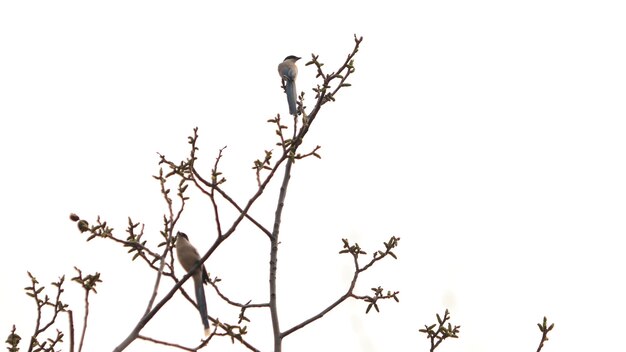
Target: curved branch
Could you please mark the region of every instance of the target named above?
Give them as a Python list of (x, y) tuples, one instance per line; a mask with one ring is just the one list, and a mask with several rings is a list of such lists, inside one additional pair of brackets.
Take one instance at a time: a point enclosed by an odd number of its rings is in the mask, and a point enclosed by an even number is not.
[(296, 331), (317, 320), (323, 317), (327, 313), (352, 296), (359, 275), (361, 271), (359, 271), (357, 258), (355, 255), (354, 258), (355, 271), (352, 280), (348, 289), (345, 294), (340, 297), (326, 308), (319, 313), (281, 333), (281, 339)]
[(240, 308), (255, 308), (268, 307), (271, 305), (268, 303), (245, 304), (243, 304), (233, 301), (226, 296), (220, 291), (218, 286), (217, 285), (213, 279), (208, 282), (212, 285), (219, 297), (229, 304)]

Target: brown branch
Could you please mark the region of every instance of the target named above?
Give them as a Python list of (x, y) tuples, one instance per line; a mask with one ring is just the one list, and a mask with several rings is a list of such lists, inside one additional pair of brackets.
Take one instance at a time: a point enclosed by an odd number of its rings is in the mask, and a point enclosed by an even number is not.
[(270, 242), (270, 270), (269, 275), (270, 289), (270, 308), (273, 331), (274, 343), (274, 352), (280, 352), (282, 348), (282, 338), (279, 325), (278, 310), (276, 284), (277, 261), (278, 247), (278, 239), (282, 215), (287, 189), (291, 174), (291, 168), (293, 163), (293, 159), (289, 158), (286, 164), (285, 171), (278, 199), (273, 230)]
[(392, 256), (395, 260), (396, 256), (392, 251), (398, 244), (398, 241), (401, 239), (398, 237), (392, 236), (388, 242), (384, 243), (386, 250), (384, 251), (379, 251), (375, 252), (371, 261), (358, 271), (362, 272), (366, 270), (370, 267), (374, 265), (374, 263), (388, 256)]
[[(216, 186), (215, 189), (219, 194), (241, 213), (243, 210), (239, 205), (218, 186)], [(246, 219), (247, 219), (251, 222), (264, 233), (269, 237), (267, 238), (271, 237), (271, 232), (262, 225), (252, 217), (250, 215), (246, 214)]]
[(217, 237), (213, 244), (206, 253), (202, 256), (197, 264), (176, 284), (170, 290), (153, 308), (150, 312), (144, 315), (138, 322), (130, 333), (113, 351), (123, 351), (138, 335), (143, 328), (166, 303), (172, 298), (175, 293), (182, 285), (186, 281), (192, 276), (193, 272), (203, 264), (221, 244), (231, 236), (237, 228), (251, 207), (262, 194), (274, 175), (279, 165), (286, 157), (282, 157), (276, 167), (272, 169), (261, 186), (249, 200), (238, 217), (234, 221), (231, 226), (221, 237)]
[(437, 347), (447, 338), (458, 338), (458, 334), (460, 333), (460, 326), (456, 325), (452, 326), (450, 322), (450, 314), (447, 308), (442, 318), (439, 314), (436, 313), (437, 323), (418, 330), (426, 335), (426, 338), (430, 340), (431, 347), (430, 348), (430, 352), (434, 352)]
[(378, 311), (376, 303), (377, 299), (392, 299), (399, 301), (397, 297), (398, 292), (388, 292), (386, 295), (382, 294), (382, 288), (379, 287), (371, 289), (375, 292), (375, 297), (367, 296), (359, 296), (353, 292), (360, 274), (367, 270), (380, 260), (388, 255), (396, 257), (391, 250), (397, 246), (399, 238), (392, 236), (388, 242), (384, 243), (386, 251), (379, 251), (375, 252), (374, 258), (367, 264), (363, 267), (360, 266), (358, 259), (360, 255), (366, 254), (359, 246), (358, 244), (350, 245), (347, 239), (343, 239), (344, 248), (340, 253), (348, 253), (352, 255), (354, 268), (354, 274), (349, 286), (345, 293), (319, 313), (309, 318), (287, 330), (281, 334), (281, 339), (292, 333), (321, 318), (327, 313), (349, 298), (353, 298), (369, 302), (366, 314), (372, 306)]
[[(37, 316), (34, 331), (31, 337), (28, 351), (32, 351), (37, 346), (42, 347), (47, 343), (49, 343), (51, 347), (62, 340), (63, 334), (57, 330), (57, 337), (54, 339), (49, 338), (43, 344), (39, 343), (37, 337), (44, 332), (54, 324), (59, 313), (67, 310), (68, 305), (62, 303), (60, 298), (63, 291), (62, 286), (64, 282), (64, 276), (60, 277), (58, 281), (51, 284), (58, 289), (54, 303), (50, 302), (50, 298), (46, 294), (42, 300), (39, 295), (45, 288), (45, 286), (37, 287), (38, 281), (30, 272), (27, 272), (31, 281), (31, 286), (25, 287), (26, 294), (34, 299), (37, 307)], [(42, 328), (42, 312), (44, 307), (50, 306), (54, 309), (53, 314), (49, 321)]]
[(248, 304), (243, 304), (233, 301), (230, 299), (220, 291), (218, 286), (216, 283), (217, 280), (209, 280), (209, 284), (214, 288), (219, 297), (229, 304), (240, 308), (254, 308), (269, 307), (269, 303), (260, 303), (254, 304), (246, 303)]
[(70, 352), (74, 352), (75, 351), (74, 340), (74, 330), (73, 313), (70, 309), (66, 312), (68, 313), (69, 327), (69, 331), (70, 337), (69, 335), (70, 343)]
[[(176, 283), (154, 307), (141, 318), (127, 337), (116, 347), (115, 351), (122, 351), (137, 337), (142, 329), (173, 296), (181, 287), (183, 283), (191, 277), (194, 271), (202, 265), (224, 241), (230, 237), (244, 218), (249, 219), (265, 233), (269, 236), (271, 241), (270, 268), (270, 284), (270, 307), (274, 329), (275, 345), (275, 352), (280, 352), (280, 341), (282, 337), (278, 325), (278, 316), (276, 306), (276, 285), (275, 280), (277, 264), (278, 236), (281, 215), (291, 167), (296, 157), (295, 153), (320, 109), (323, 104), (334, 99), (334, 95), (343, 87), (349, 86), (345, 82), (347, 78), (354, 70), (352, 59), (358, 50), (359, 45), (362, 40), (355, 36), (355, 47), (346, 61), (337, 72), (324, 76), (324, 86), (318, 93), (316, 105), (308, 116), (303, 112), (303, 125), (297, 130), (297, 118), (294, 125), (294, 136), (288, 148), (268, 171), (263, 182), (258, 182), (258, 188), (243, 208), (239, 206), (222, 192), (218, 187), (225, 179), (218, 180), (217, 163), (220, 157), (216, 161), (212, 176), (212, 182), (205, 181), (194, 168), (197, 133), (197, 128), (194, 129), (194, 136), (189, 138), (192, 145), (191, 158), (178, 166), (166, 161), (163, 155), (161, 162), (167, 162), (173, 171), (167, 175), (178, 174), (183, 178), (181, 184), (186, 180), (191, 179), (197, 187), (202, 184), (211, 189), (208, 191), (202, 187), (198, 187), (202, 192), (209, 195), (212, 200), (215, 214), (218, 224), (219, 218), (214, 198), (216, 190), (237, 209), (240, 213), (225, 232), (219, 225), (218, 235), (214, 242), (193, 268)], [(285, 174), (275, 218), (274, 227), (271, 234), (266, 230), (248, 214), (252, 206), (262, 194), (280, 166), (287, 159)], [(164, 233), (169, 247), (174, 221), (171, 221), (168, 231)], [(340, 79), (339, 84), (330, 92), (330, 83), (336, 79)], [(244, 342), (239, 334), (236, 339), (252, 350), (256, 350)], [(171, 205), (171, 200), (166, 197), (166, 201)], [(321, 71), (321, 65), (317, 67)], [(317, 62), (315, 56), (313, 61)], [(358, 269), (355, 275), (359, 274)]]
[[(99, 216), (96, 218), (97, 225), (91, 227), (86, 220), (81, 220), (77, 214), (71, 214), (69, 218), (73, 221), (77, 221), (80, 232), (89, 232), (92, 234), (86, 239), (89, 241), (96, 237), (106, 238), (123, 245), (123, 247), (130, 247), (129, 253), (137, 251), (133, 258), (133, 260), (138, 257), (142, 258), (149, 267), (157, 271), (160, 269), (153, 264), (153, 263), (161, 258), (160, 256), (145, 246), (145, 241), (141, 244), (141, 239), (143, 235), (143, 224), (141, 232), (138, 235), (134, 234), (134, 228), (139, 224), (133, 224), (131, 219), (129, 217), (129, 226), (126, 231), (129, 235), (127, 240), (125, 240), (118, 238), (113, 235), (113, 229), (108, 227), (106, 222), (102, 222)], [(151, 259), (148, 258), (145, 253), (148, 253), (151, 257)]]
[[(199, 190), (203, 193), (209, 197), (213, 197), (213, 190), (217, 191), (220, 195), (234, 207), (238, 210), (240, 214), (243, 212), (243, 208), (242, 208), (225, 192), (219, 187), (219, 183), (214, 179), (214, 182), (209, 182), (201, 176), (195, 168), (193, 162), (190, 169), (192, 175), (191, 179)], [(268, 230), (252, 217), (246, 213), (245, 218), (252, 222), (256, 226), (264, 233), (269, 237), (271, 236), (271, 232)], [(202, 185), (210, 188), (211, 192), (207, 191)], [(221, 154), (223, 148), (219, 150)], [(194, 128), (194, 133), (197, 131)], [(193, 137), (197, 137), (197, 133), (196, 135)]]
[[(56, 320), (57, 317), (59, 312), (63, 310), (63, 307), (60, 307), (60, 305), (63, 305), (60, 300), (60, 296), (63, 291), (61, 287), (64, 281), (64, 276), (62, 276), (59, 280), (58, 282), (52, 284), (57, 287), (57, 292), (54, 305), (54, 311), (53, 316), (49, 322), (36, 333), (40, 333), (46, 330), (51, 326), (53, 325)], [(46, 304), (53, 305), (49, 303), (48, 303)]]
[[(317, 102), (309, 115), (304, 114), (305, 123), (298, 136), (297, 141), (301, 140), (301, 138), (306, 132), (310, 123), (314, 120), (322, 105), (323, 105), (329, 101), (334, 101), (334, 96), (341, 88), (349, 86), (345, 82), (350, 74), (354, 72), (353, 59), (358, 51), (360, 44), (364, 38), (355, 36), (354, 35), (355, 45), (352, 52), (348, 56), (343, 65), (338, 69), (337, 73), (325, 74), (322, 69), (322, 65), (318, 60), (319, 56), (312, 54), (312, 60), (305, 65), (315, 65), (318, 70), (317, 77), (323, 77), (323, 82), (322, 87), (319, 86), (315, 89)], [(332, 93), (327, 92), (331, 88), (330, 84), (333, 80), (340, 78), (341, 80)]]
[(82, 350), (88, 324), (89, 308), (89, 293), (92, 291), (97, 294), (96, 287), (97, 283), (101, 282), (99, 273), (93, 274), (88, 275), (83, 277), (82, 271), (76, 267), (74, 267), (78, 274), (76, 277), (72, 278), (72, 280), (80, 284), (85, 291), (85, 295), (84, 299), (85, 303), (85, 312), (83, 322), (83, 326), (80, 340), (78, 350), (78, 352), (81, 352)]
[(355, 287), (358, 279), (359, 274), (357, 257), (354, 255), (353, 262), (354, 260), (355, 270), (351, 282), (345, 294), (340, 297), (332, 303), (326, 308), (317, 314), (307, 319), (285, 331), (281, 333), (281, 339), (296, 331), (317, 320), (321, 318), (326, 314), (343, 302), (347, 299), (350, 298)]
[(85, 305), (85, 312), (83, 322), (83, 328), (81, 334), (78, 350), (78, 352), (81, 352), (82, 350), (83, 345), (86, 332), (89, 312), (89, 298), (88, 300), (90, 290), (86, 290), (85, 293), (85, 299), (84, 297)]
[(543, 347), (545, 342), (549, 340), (547, 336), (548, 332), (550, 332), (554, 327), (554, 323), (552, 323), (549, 327), (547, 324), (547, 317), (542, 318), (544, 319), (542, 324), (537, 324), (539, 328), (542, 333), (542, 337), (540, 343), (538, 347), (537, 352), (541, 351)]
[(186, 347), (178, 344), (166, 342), (145, 336), (141, 335), (138, 335), (137, 338), (140, 339), (152, 342), (156, 344), (159, 344), (167, 346), (173, 347), (187, 351), (191, 351), (192, 352), (197, 351), (197, 349)]
[[(332, 94), (336, 93), (342, 87), (347, 86), (342, 82), (355, 70), (352, 66), (352, 59), (358, 50), (362, 38), (358, 39), (355, 34), (355, 47), (344, 64), (340, 68), (337, 74), (324, 75), (316, 56), (312, 55), (313, 59), (309, 64), (316, 64), (318, 75), (324, 78), (323, 89), (317, 91), (317, 101), (311, 113), (307, 115), (305, 111), (302, 111), (304, 124), (298, 130), (297, 125), (298, 119), (294, 115), (293, 137), (289, 145), (289, 149), (283, 151), (283, 158), (287, 155), (288, 158), (276, 208), (274, 224), (271, 238), (269, 278), (270, 282), (270, 308), (274, 340), (274, 352), (280, 352), (282, 348), (282, 338), (320, 318), (350, 296), (359, 273), (358, 268), (358, 263), (355, 255), (355, 276), (347, 293), (321, 312), (298, 325), (281, 334), (279, 324), (276, 284), (278, 241), (282, 212), (284, 205), (288, 185), (291, 175), (291, 168), (296, 158), (307, 157), (296, 153), (321, 107), (328, 100), (326, 88), (330, 87), (330, 82), (339, 77), (339, 74), (349, 67), (349, 71), (342, 78), (341, 82)], [(304, 110), (303, 101), (303, 95), (300, 94), (299, 108)], [(278, 132), (284, 146), (285, 142), (282, 138), (282, 131)], [(282, 129), (277, 119), (279, 130)], [(314, 155), (317, 148), (309, 155)]]
[[(214, 188), (211, 188), (211, 194), (210, 199), (213, 207), (216, 226), (218, 236), (222, 236), (222, 231), (220, 219), (219, 212), (217, 204), (215, 200), (214, 192)], [(218, 165), (223, 155), (223, 150), (227, 147), (225, 146), (219, 150), (218, 158), (217, 156), (212, 173), (213, 175), (217, 176)], [(193, 171), (193, 162), (194, 158), (191, 158), (192, 162), (190, 167)], [(192, 175), (194, 173), (189, 173)]]
[(179, 190), (178, 194), (181, 204), (175, 216), (174, 214), (173, 207), (173, 201), (168, 197), (169, 189), (166, 190), (165, 185), (165, 179), (162, 175), (162, 170), (161, 168), (159, 180), (161, 187), (161, 192), (168, 206), (169, 220), (165, 220), (165, 230), (163, 234), (165, 238), (165, 243), (166, 245), (160, 258), (160, 263), (150, 299), (146, 307), (144, 314), (145, 315), (151, 310), (156, 298), (165, 266), (169, 267), (170, 271), (173, 275), (174, 268), (172, 259), (168, 266), (165, 262), (168, 252), (170, 254), (170, 258), (173, 258), (172, 248), (172, 235), (174, 227), (180, 218), (185, 207), (186, 201), (184, 194), (186, 187), (184, 184), (184, 178), (179, 184)]

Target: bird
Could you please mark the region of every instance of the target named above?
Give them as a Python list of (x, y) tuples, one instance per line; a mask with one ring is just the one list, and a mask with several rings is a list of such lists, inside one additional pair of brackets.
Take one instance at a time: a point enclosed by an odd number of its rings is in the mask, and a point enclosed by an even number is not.
[(291, 115), (297, 115), (297, 108), (296, 104), (297, 92), (295, 82), (297, 76), (298, 70), (295, 62), (301, 58), (299, 57), (291, 55), (285, 58), (283, 62), (278, 65), (278, 72), (282, 80), (285, 87), (285, 90), (289, 107), (289, 111)]
[[(205, 294), (203, 284), (209, 283), (209, 278), (205, 266), (203, 265), (196, 269), (192, 276), (194, 284), (196, 299), (202, 322), (203, 323), (205, 336), (208, 336), (209, 332), (209, 324)], [(175, 246), (178, 260), (182, 267), (188, 272), (199, 262), (200, 256), (197, 250), (189, 241), (188, 236), (184, 233), (178, 232)]]

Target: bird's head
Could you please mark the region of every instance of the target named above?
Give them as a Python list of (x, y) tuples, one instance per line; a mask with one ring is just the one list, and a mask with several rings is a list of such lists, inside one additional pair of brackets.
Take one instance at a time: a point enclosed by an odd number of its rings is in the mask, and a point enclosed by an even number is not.
[(284, 59), (284, 61), (288, 61), (295, 62), (300, 59), (302, 58), (292, 55), (288, 56)]

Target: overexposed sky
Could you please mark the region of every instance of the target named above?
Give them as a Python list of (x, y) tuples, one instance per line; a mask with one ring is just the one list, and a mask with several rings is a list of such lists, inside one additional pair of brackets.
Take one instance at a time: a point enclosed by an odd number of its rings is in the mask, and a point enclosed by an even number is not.
[[(100, 272), (104, 281), (92, 297), (85, 351), (109, 351), (123, 340), (144, 311), (155, 276), (140, 263), (131, 263), (125, 249), (97, 239), (87, 243), (67, 217), (71, 211), (92, 222), (100, 214), (123, 238), (128, 216), (145, 224), (148, 242), (158, 243), (165, 205), (151, 176), (158, 173), (158, 151), (176, 160), (186, 157), (191, 129), (199, 126), (201, 163), (207, 175), (219, 148), (228, 145), (222, 164), (227, 190), (242, 204), (256, 188), (251, 164), (275, 143), (274, 128), (265, 121), (288, 108), (275, 66), (288, 54), (302, 56), (297, 86), (313, 106), (314, 68), (303, 66), (313, 52), (333, 71), (353, 47), (353, 33), (364, 37), (350, 88), (342, 90), (335, 103), (324, 106), (303, 147), (321, 146), (322, 159), (299, 160), (294, 168), (284, 214), (278, 272), (281, 323), (284, 330), (321, 310), (346, 290), (351, 273), (350, 257), (338, 255), (342, 238), (350, 238), (371, 253), (392, 235), (401, 237), (397, 261), (383, 261), (357, 284), (361, 295), (378, 285), (400, 292), (401, 304), (383, 302), (381, 313), (364, 314), (366, 304), (352, 300), (284, 341), (284, 351), (426, 351), (429, 343), (416, 331), (449, 307), (454, 324), (462, 325), (460, 339), (444, 343), (437, 351), (535, 351), (541, 335), (536, 326), (545, 314), (556, 325), (543, 351), (623, 350), (626, 344), (617, 331), (626, 312), (624, 284), (626, 216), (626, 45), (626, 7), (619, 1), (440, 1), (368, 3), (360, 2), (221, 2), (108, 1), (0, 2), (0, 178), (4, 248), (0, 261), (0, 335), (7, 336), (13, 323), (23, 338), (30, 336), (34, 322), (34, 305), (24, 292), (30, 270), (44, 285), (66, 274), (66, 301), (79, 313), (83, 306), (79, 287), (69, 281), (76, 265), (86, 273)], [(222, 278), (222, 289), (237, 301), (267, 302), (268, 239), (247, 224), (206, 262), (209, 272)], [(179, 295), (146, 327), (145, 334), (192, 346), (203, 336), (199, 317)], [(207, 249), (214, 237), (209, 201), (195, 193), (179, 226), (200, 250)], [(271, 350), (269, 311), (252, 311), (249, 341), (264, 351)], [(277, 194), (274, 184), (251, 212), (270, 228)], [(211, 291), (208, 295), (209, 312), (233, 322), (238, 312), (224, 307)], [(128, 351), (160, 350), (153, 345), (135, 342)], [(224, 340), (211, 348), (232, 347)]]

